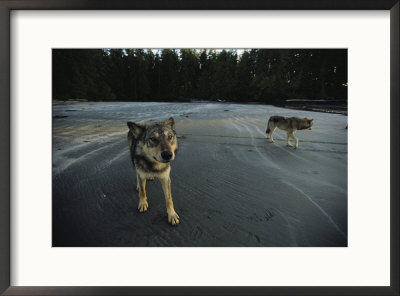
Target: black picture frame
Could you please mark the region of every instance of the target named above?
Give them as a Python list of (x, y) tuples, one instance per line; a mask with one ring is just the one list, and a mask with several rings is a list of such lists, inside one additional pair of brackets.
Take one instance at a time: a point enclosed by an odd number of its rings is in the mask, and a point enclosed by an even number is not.
[[(399, 295), (399, 145), (399, 6), (399, 0), (263, 0), (201, 0), (137, 0), (133, 1), (117, 0), (14, 0), (6, 1), (0, 0), (0, 138), (0, 270), (0, 295)], [(390, 106), (391, 141), (390, 154), (391, 159), (390, 172), (391, 176), (390, 201), (391, 226), (390, 257), (390, 286), (386, 287), (363, 286), (351, 287), (316, 287), (312, 286), (286, 287), (267, 286), (263, 287), (108, 287), (97, 286), (93, 287), (33, 286), (10, 286), (10, 168), (10, 112), (10, 11), (23, 9), (34, 10), (74, 10), (78, 9), (87, 10), (104, 10), (125, 9), (140, 10), (144, 9), (173, 10), (348, 10), (390, 10)]]

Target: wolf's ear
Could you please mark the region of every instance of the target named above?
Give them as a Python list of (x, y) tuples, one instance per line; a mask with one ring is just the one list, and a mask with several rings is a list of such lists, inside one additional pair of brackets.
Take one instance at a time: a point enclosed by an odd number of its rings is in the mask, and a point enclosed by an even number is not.
[(127, 124), (129, 128), (129, 129), (135, 138), (135, 139), (139, 139), (141, 135), (142, 135), (145, 130), (146, 129), (144, 125), (129, 121), (128, 120)]
[(173, 117), (168, 118), (170, 119), (164, 121), (164, 124), (168, 125), (172, 128), (170, 129), (175, 129), (175, 125)]

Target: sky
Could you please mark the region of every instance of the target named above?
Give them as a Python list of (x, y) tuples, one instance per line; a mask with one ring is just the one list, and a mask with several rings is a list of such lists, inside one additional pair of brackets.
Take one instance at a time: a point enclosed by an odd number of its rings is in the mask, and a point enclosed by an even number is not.
[[(246, 49), (234, 49), (224, 48), (227, 50), (236, 50), (236, 51), (238, 55), (238, 56), (242, 55), (245, 50)], [(162, 50), (161, 48), (159, 49), (150, 49), (154, 52), (152, 53), (155, 53), (160, 50)], [(215, 49), (216, 52), (219, 52), (223, 50), (224, 49)], [(203, 49), (197, 49), (196, 50), (200, 51)], [(210, 50), (210, 48), (205, 48), (208, 50)], [(213, 47), (212, 49), (214, 49)]]

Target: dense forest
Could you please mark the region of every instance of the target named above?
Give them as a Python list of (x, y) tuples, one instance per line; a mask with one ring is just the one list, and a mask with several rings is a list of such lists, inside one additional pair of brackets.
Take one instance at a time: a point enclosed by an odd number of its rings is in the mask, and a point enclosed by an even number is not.
[(233, 50), (196, 49), (53, 49), (52, 58), (53, 76), (53, 99), (65, 100), (72, 99), (81, 99), (103, 101), (179, 101), (202, 100), (274, 103), (289, 99), (318, 99), (347, 101), (347, 49), (265, 49)]

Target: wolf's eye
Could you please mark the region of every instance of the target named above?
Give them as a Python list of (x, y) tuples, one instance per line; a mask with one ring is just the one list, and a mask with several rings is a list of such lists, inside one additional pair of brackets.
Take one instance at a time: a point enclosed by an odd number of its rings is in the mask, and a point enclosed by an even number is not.
[(151, 137), (150, 140), (154, 142), (158, 140), (154, 137)]

